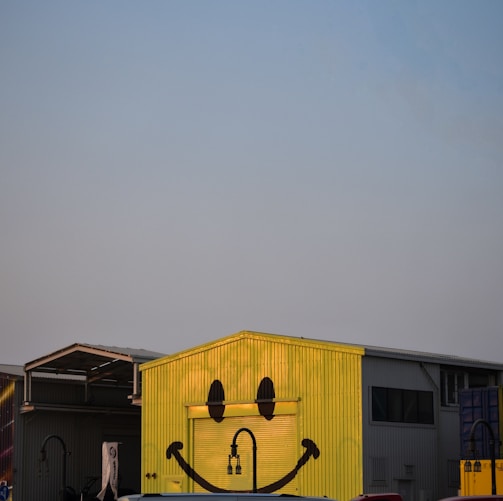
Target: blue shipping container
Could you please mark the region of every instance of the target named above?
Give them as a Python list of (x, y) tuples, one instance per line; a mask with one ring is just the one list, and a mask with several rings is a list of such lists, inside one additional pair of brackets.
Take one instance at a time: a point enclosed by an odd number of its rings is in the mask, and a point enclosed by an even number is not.
[[(489, 425), (494, 434), (495, 442), (495, 458), (501, 459), (501, 450), (500, 443), (503, 426), (502, 395), (502, 386), (494, 386), (492, 387), (464, 389), (459, 392), (460, 432), (460, 452), (462, 458), (472, 458), (473, 456), (470, 450), (470, 435), (473, 423), (479, 419), (485, 420)], [(477, 459), (490, 459), (491, 455), (490, 444), (491, 436), (489, 431), (485, 425), (481, 423), (474, 429), (475, 449), (475, 454)]]

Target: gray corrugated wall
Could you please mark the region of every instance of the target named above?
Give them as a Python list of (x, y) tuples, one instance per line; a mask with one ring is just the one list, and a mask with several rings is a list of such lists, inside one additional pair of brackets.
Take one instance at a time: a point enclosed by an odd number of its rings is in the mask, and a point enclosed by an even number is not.
[[(46, 436), (54, 434), (62, 438), (66, 445), (67, 450), (71, 452), (66, 458), (67, 485), (73, 487), (78, 494), (89, 476), (101, 477), (102, 452), (101, 452), (103, 440), (123, 442), (119, 447), (119, 473), (122, 478), (121, 486), (140, 490), (140, 416), (110, 416), (40, 411), (21, 416), (25, 421), (22, 466), (22, 474), (17, 477), (22, 482), (16, 486), (15, 497), (16, 501), (29, 501), (35, 499), (39, 501), (52, 501), (58, 498), (62, 481), (63, 449), (57, 439), (51, 439), (46, 443), (47, 458), (44, 463), (39, 464), (39, 451)], [(101, 479), (96, 482), (92, 490), (99, 490)]]
[[(364, 356), (362, 362), (363, 453), (364, 488), (366, 492), (404, 491), (409, 501), (435, 501), (438, 497), (439, 453), (441, 449), (439, 440), (438, 425), (439, 418), (437, 393), (435, 389), (435, 377), (438, 381), (438, 370), (432, 366), (424, 367), (418, 362)], [(373, 423), (371, 419), (371, 386), (417, 390), (434, 391), (434, 407), (435, 425), (395, 423)]]
[[(94, 413), (59, 412), (42, 410), (19, 414), (19, 408), (22, 403), (23, 393), (23, 384), (21, 380), (16, 390), (16, 403), (14, 461), (16, 470), (13, 497), (16, 501), (53, 501), (58, 500), (62, 478), (63, 449), (57, 439), (50, 439), (47, 444), (47, 461), (39, 466), (39, 453), (44, 439), (49, 435), (57, 435), (62, 438), (71, 454), (66, 457), (67, 475), (67, 485), (73, 487), (78, 494), (86, 481), (86, 477), (101, 477), (101, 449), (103, 440), (123, 442), (119, 447), (119, 473), (122, 478), (122, 487), (129, 487), (140, 491), (141, 422), (140, 409), (132, 407), (122, 389), (110, 388), (98, 388), (96, 394), (99, 400), (115, 406), (121, 401), (126, 415)], [(35, 396), (38, 401), (51, 402), (63, 401), (82, 404), (82, 388), (66, 383), (37, 382)], [(93, 487), (94, 492), (100, 489), (101, 478)], [(137, 415), (128, 415), (133, 410)]]

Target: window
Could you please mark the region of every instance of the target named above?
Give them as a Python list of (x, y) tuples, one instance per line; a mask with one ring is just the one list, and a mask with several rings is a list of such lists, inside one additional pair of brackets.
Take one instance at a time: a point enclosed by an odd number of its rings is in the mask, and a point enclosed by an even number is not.
[(434, 424), (433, 409), (433, 392), (427, 391), (412, 390), (378, 387), (372, 387), (372, 421), (408, 423), (411, 424)]
[(461, 371), (454, 368), (445, 368), (440, 372), (441, 382), (441, 402), (442, 406), (455, 406), (459, 404), (459, 399), (458, 394), (462, 389), (469, 388), (474, 388), (487, 387), (495, 384), (495, 379), (494, 374), (486, 371)]
[(441, 371), (441, 399), (442, 405), (446, 406), (458, 404), (458, 392), (465, 387), (465, 373), (461, 372), (451, 371)]

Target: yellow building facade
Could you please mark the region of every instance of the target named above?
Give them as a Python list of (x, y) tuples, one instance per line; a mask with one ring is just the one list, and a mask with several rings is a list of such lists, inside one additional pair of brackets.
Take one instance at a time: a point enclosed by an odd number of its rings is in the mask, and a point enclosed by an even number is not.
[(142, 491), (146, 493), (167, 492), (204, 492), (249, 491), (318, 496), (347, 500), (362, 492), (362, 395), (361, 364), (365, 349), (334, 343), (243, 331), (217, 341), (142, 365)]

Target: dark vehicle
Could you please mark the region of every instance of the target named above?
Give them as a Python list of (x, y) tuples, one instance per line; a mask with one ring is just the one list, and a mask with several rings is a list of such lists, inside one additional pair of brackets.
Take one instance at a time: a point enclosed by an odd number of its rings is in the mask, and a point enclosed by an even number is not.
[(503, 501), (503, 495), (473, 495), (471, 496), (456, 496), (452, 497), (444, 498), (438, 501)]
[(322, 497), (317, 497), (299, 496), (280, 494), (265, 494), (243, 493), (167, 493), (161, 494), (134, 494), (120, 497), (118, 501), (136, 501), (140, 500), (151, 501), (280, 501), (284, 498), (292, 498), (298, 501), (326, 501), (330, 498)]
[(350, 501), (403, 501), (402, 496), (397, 493), (371, 493), (369, 494), (361, 494)]

